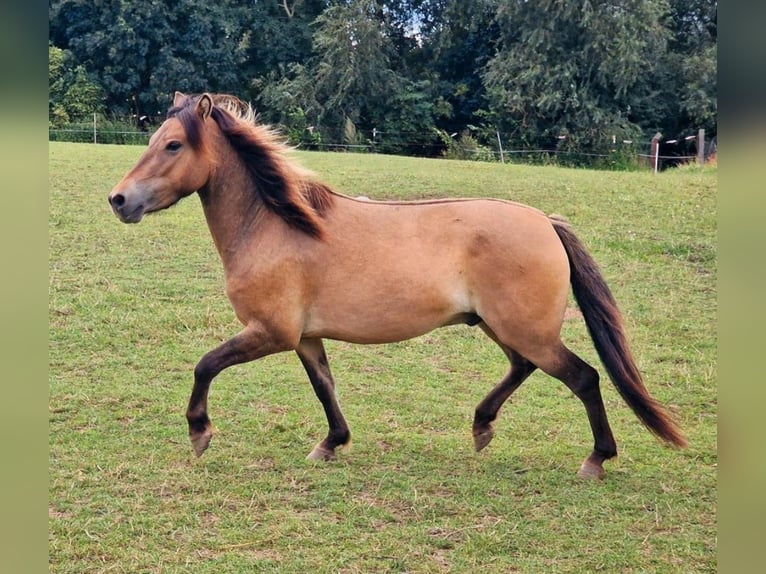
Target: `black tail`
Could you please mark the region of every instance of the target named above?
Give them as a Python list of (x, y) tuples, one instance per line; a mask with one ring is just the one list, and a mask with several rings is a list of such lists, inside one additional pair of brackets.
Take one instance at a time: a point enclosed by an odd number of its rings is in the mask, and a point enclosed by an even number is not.
[(582, 312), (593, 343), (603, 364), (621, 396), (646, 427), (652, 432), (669, 443), (684, 447), (687, 443), (679, 428), (660, 403), (650, 396), (635, 363), (624, 333), (621, 315), (614, 299), (596, 263), (564, 219), (554, 216), (550, 216), (553, 226), (563, 244), (570, 262), (571, 280), (574, 296)]

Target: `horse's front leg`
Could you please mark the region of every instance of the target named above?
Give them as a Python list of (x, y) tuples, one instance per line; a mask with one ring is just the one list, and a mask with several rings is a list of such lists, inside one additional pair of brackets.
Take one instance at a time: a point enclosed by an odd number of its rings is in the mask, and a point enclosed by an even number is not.
[(189, 435), (196, 455), (201, 456), (208, 446), (213, 435), (213, 428), (207, 413), (207, 401), (210, 384), (220, 372), (230, 366), (251, 361), (264, 356), (289, 349), (288, 345), (282, 344), (260, 327), (249, 326), (234, 337), (203, 356), (194, 370), (194, 384), (186, 415), (189, 427)]
[(317, 444), (308, 456), (309, 460), (321, 460), (327, 461), (335, 459), (335, 448), (350, 443), (350, 432), (341, 410), (335, 394), (335, 385), (321, 339), (302, 339), (296, 351), (308, 375), (315, 392), (324, 408), (329, 427), (329, 431), (327, 437)]

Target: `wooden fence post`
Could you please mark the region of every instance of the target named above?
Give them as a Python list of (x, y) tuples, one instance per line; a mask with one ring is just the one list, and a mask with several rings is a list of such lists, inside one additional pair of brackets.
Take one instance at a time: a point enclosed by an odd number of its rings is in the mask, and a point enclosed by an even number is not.
[(497, 139), (498, 143), (501, 162), (504, 163), (504, 154), (500, 137), (499, 130), (496, 130)]
[(705, 129), (699, 129), (697, 137), (697, 162), (700, 166), (704, 165), (705, 159)]

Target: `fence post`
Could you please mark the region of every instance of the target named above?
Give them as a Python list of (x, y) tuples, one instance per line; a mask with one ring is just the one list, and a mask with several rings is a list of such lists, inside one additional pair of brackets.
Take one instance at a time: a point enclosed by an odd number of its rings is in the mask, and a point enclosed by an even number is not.
[(499, 130), (496, 130), (497, 139), (499, 148), (500, 158), (502, 163), (504, 163), (504, 156)]
[(650, 154), (653, 158), (653, 167), (654, 173), (658, 173), (659, 148), (660, 138), (661, 140), (662, 134), (658, 131), (653, 137), (651, 141), (651, 152)]
[(700, 166), (704, 165), (705, 159), (705, 129), (699, 129), (697, 137), (697, 162)]
[(97, 143), (97, 115), (94, 111), (93, 116), (93, 140), (94, 144)]

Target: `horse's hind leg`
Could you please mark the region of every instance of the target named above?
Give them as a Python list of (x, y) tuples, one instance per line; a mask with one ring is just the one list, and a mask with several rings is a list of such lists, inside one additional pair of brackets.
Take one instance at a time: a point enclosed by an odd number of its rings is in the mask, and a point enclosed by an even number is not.
[(316, 445), (307, 458), (313, 460), (323, 460), (327, 461), (335, 459), (335, 448), (350, 443), (350, 431), (341, 411), (335, 392), (335, 385), (321, 339), (302, 339), (296, 351), (308, 375), (313, 388), (325, 411), (329, 427), (329, 432), (326, 438)]
[(603, 466), (603, 462), (617, 455), (616, 444), (608, 421), (606, 412), (600, 391), (598, 373), (595, 369), (565, 347), (561, 342), (558, 347), (537, 360), (538, 367), (548, 374), (562, 381), (584, 404), (594, 439), (594, 447), (592, 452), (583, 462), (578, 472), (578, 476), (585, 478), (602, 478), (606, 475)]
[(489, 444), (494, 435), (493, 422), (496, 418), (501, 407), (510, 396), (537, 367), (520, 354), (499, 342), (496, 336), (486, 325), (482, 325), (483, 330), (502, 348), (511, 363), (511, 368), (507, 374), (488, 394), (476, 407), (472, 431), (476, 451), (480, 451)]

